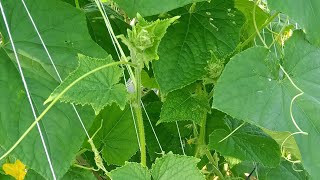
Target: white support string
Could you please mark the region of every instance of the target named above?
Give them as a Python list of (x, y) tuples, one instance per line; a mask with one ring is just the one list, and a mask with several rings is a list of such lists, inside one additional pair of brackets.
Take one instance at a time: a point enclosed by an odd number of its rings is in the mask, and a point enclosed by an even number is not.
[[(154, 135), (155, 137), (159, 147), (161, 151), (161, 153), (164, 152), (159, 140), (159, 139), (155, 131), (148, 114), (142, 101), (141, 100), (141, 104), (143, 108), (148, 120), (151, 127)], [(115, 43), (115, 41), (111, 33), (111, 30), (107, 27), (108, 32), (112, 41), (114, 47), (116, 51), (118, 57), (120, 60), (120, 53), (119, 55), (118, 49)], [(104, 6), (100, 0), (99, 1), (99, 3), (108, 23), (111, 25), (111, 24), (105, 9)], [(140, 141), (139, 143), (138, 133), (136, 125), (134, 115), (133, 118), (133, 119), (135, 127), (137, 138), (139, 145), (140, 148)], [(123, 73), (124, 80), (127, 84), (127, 80), (125, 75), (123, 71)], [(133, 114), (131, 102), (130, 105), (132, 116)]]
[(162, 154), (164, 151), (161, 145), (157, 135), (152, 124), (149, 116), (143, 103), (141, 99), (141, 104), (143, 108), (145, 113), (150, 125), (152, 130), (154, 134), (159, 147), (161, 151)]
[(181, 136), (179, 128), (178, 123), (179, 122), (175, 121), (178, 133), (181, 147), (184, 155), (186, 155), (185, 152), (184, 147)]
[[(0, 7), (3, 18), (8, 34), (16, 60), (21, 77), (23, 83), (27, 96), (32, 112), (35, 119), (37, 119), (37, 117), (35, 109), (33, 105), (29, 90), (25, 79), (24, 75), (17, 53), (12, 36), (10, 30), (5, 14), (1, 1), (0, 2)], [(52, 174), (53, 179), (56, 180), (56, 176), (54, 170), (50, 157), (48, 151), (39, 123), (37, 123), (37, 128), (40, 135), (41, 140), (45, 153), (47, 159), (49, 164), (50, 170)]]
[[(135, 129), (136, 135), (136, 136), (138, 143), (140, 151), (141, 151), (141, 146), (138, 133), (138, 129), (137, 128), (135, 116), (133, 110), (132, 103), (130, 102), (129, 104), (132, 117)], [(113, 37), (110, 29), (106, 26), (107, 28), (107, 30), (112, 41), (114, 47), (116, 51), (117, 57), (118, 55), (119, 60), (121, 60), (119, 52), (117, 46), (116, 47), (115, 41)], [(101, 8), (104, 14), (107, 18), (107, 22), (111, 24), (108, 18), (107, 14), (103, 5), (101, 2), (102, 1), (97, 2), (99, 3), (102, 8)], [(127, 81), (127, 79), (125, 75), (124, 71), (122, 71), (125, 84), (126, 84), (126, 88), (128, 86)], [(123, 65), (120, 66), (123, 68)]]
[[(62, 79), (58, 70), (57, 69), (55, 64), (46, 46), (38, 29), (30, 13), (28, 8), (25, 3), (24, 0), (21, 0), (25, 9), (32, 24), (40, 40), (43, 47), (44, 48), (47, 55), (55, 71), (56, 75), (57, 75), (60, 82), (61, 84), (62, 80)], [(71, 104), (76, 114), (78, 119), (79, 119), (81, 125), (86, 134), (87, 138), (90, 139), (90, 137), (86, 128), (75, 106), (73, 105), (75, 104)]]

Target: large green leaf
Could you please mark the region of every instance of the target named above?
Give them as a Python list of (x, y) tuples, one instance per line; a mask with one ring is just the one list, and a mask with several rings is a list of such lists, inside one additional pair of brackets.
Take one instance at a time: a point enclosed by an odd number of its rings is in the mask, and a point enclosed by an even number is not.
[(320, 1), (316, 0), (280, 0), (282, 1), (276, 0), (268, 0), (268, 4), (270, 8), (270, 9), (282, 12), (286, 14), (291, 18), (297, 22), (298, 22), (301, 27), (305, 30), (306, 34), (307, 37), (309, 41), (318, 46), (320, 46), (320, 35), (319, 37), (320, 29), (320, 20), (319, 22), (320, 13), (319, 8), (320, 10)]
[[(91, 105), (95, 111), (96, 115), (106, 106), (110, 104), (115, 103), (119, 105), (123, 110), (127, 100), (127, 93), (125, 85), (120, 83), (119, 82), (122, 75), (122, 68), (115, 66), (110, 66), (112, 67), (105, 68), (90, 75), (86, 77), (77, 83), (62, 96), (59, 100), (63, 102), (67, 102), (84, 105)], [(53, 100), (65, 89), (72, 83), (80, 77), (86, 73), (97, 68), (110, 63), (114, 62), (111, 56), (109, 56), (105, 59), (100, 59), (92, 58), (79, 54), (79, 64), (78, 68), (74, 71), (54, 90), (45, 103), (47, 103)]]
[(146, 167), (142, 167), (141, 164), (135, 163), (129, 163), (110, 172), (111, 178), (115, 180), (133, 179), (142, 180), (150, 180), (152, 174), (152, 179), (157, 180), (177, 179), (194, 180), (203, 180), (205, 179), (201, 172), (197, 167), (197, 163), (201, 160), (194, 157), (180, 155), (176, 155), (171, 152), (168, 153), (161, 158), (157, 158), (155, 162), (152, 166), (151, 173)]
[[(289, 80), (279, 68), (279, 62), (269, 50), (261, 47), (254, 47), (239, 54), (230, 60), (217, 84), (213, 100), (213, 107), (225, 112), (234, 117), (255, 123), (261, 126), (272, 130), (298, 132), (290, 116), (290, 105), (292, 98), (299, 93), (293, 86)], [(284, 51), (283, 67), (298, 87), (305, 93), (294, 101), (292, 110), (296, 123), (300, 128), (308, 133), (308, 135), (297, 134), (295, 137), (301, 153), (303, 165), (314, 178), (319, 177), (320, 159), (318, 155), (318, 147), (320, 140), (320, 122), (318, 120), (320, 109), (319, 102), (320, 98), (319, 94), (320, 86), (319, 76), (320, 58), (320, 50), (307, 42), (304, 38), (304, 34), (300, 31), (295, 31), (292, 37), (286, 43)]]
[[(62, 78), (65, 78), (70, 72), (76, 68), (77, 62), (77, 54), (80, 53), (96, 57), (106, 57), (105, 51), (92, 41), (87, 29), (85, 17), (81, 11), (63, 2), (55, 0), (25, 0), (26, 3), (43, 39), (44, 40)], [(37, 113), (41, 113), (44, 109), (43, 102), (59, 84), (59, 80), (46, 54), (21, 2), (19, 1), (2, 1), (3, 5), (16, 48), (20, 59)], [(0, 31), (3, 36), (3, 42), (1, 50), (1, 71), (1, 83), (0, 92), (1, 132), (6, 133), (5, 139), (0, 138), (1, 142), (1, 153), (3, 153), (3, 149), (8, 149), (29, 126), (34, 119), (21, 82), (21, 79), (16, 69), (6, 56), (5, 53), (15, 62), (8, 36), (2, 20), (0, 21)], [(71, 105), (63, 104), (57, 104), (46, 115), (40, 123), (57, 178), (61, 178), (66, 173), (83, 141), (85, 134)], [(52, 177), (36, 127), (22, 142), (12, 155), (16, 158), (20, 159), (29, 167), (47, 179), (51, 179)], [(90, 127), (93, 114), (89, 107), (77, 107), (84, 122), (86, 127)]]
[[(71, 167), (68, 172), (60, 179), (63, 180), (96, 180), (95, 176), (94, 176), (92, 171), (87, 170), (76, 167)], [(45, 180), (45, 178), (44, 178), (38, 174), (34, 171), (29, 169), (26, 175), (25, 180)]]
[[(273, 167), (277, 166), (280, 162), (280, 150), (279, 146), (275, 140), (274, 140), (259, 128), (253, 125), (247, 123), (242, 125), (243, 122), (229, 117), (225, 117), (223, 121), (218, 122), (216, 121), (210, 123), (220, 124), (224, 124), (224, 127), (220, 126), (221, 127), (216, 129), (210, 134), (209, 141), (209, 147), (216, 150), (225, 156), (231, 156), (241, 160), (244, 160), (262, 163), (264, 165), (269, 167)], [(232, 134), (227, 138), (226, 138), (231, 132)]]
[(169, 153), (165, 155), (161, 158), (157, 158), (155, 162), (156, 163), (152, 165), (152, 168), (151, 173), (154, 180), (178, 179), (191, 180), (203, 180), (205, 179), (201, 172), (197, 167), (197, 163), (201, 160), (194, 157), (188, 156), (178, 155), (172, 154), (170, 151)]
[(110, 177), (114, 180), (124, 180), (128, 179), (133, 180), (151, 180), (151, 175), (147, 167), (142, 167), (142, 165), (138, 163), (126, 163), (125, 165), (114, 170), (110, 172)]
[[(57, 104), (48, 112), (40, 124), (54, 169), (58, 179), (66, 173), (83, 141), (85, 134), (80, 124), (76, 114), (71, 106), (66, 104)], [(1, 132), (5, 133), (5, 138), (0, 142), (1, 149), (1, 154), (14, 144), (14, 143), (31, 124), (34, 120), (22, 83), (20, 76), (13, 64), (8, 57), (4, 59), (5, 55), (3, 49), (1, 49), (0, 68), (1, 75), (0, 80), (0, 92)], [(52, 178), (48, 163), (42, 145), (37, 128), (34, 128), (15, 150), (12, 155), (23, 162), (29, 167), (48, 179)], [(58, 84), (42, 67), (41, 65), (27, 58), (19, 59), (24, 62), (26, 67), (24, 71), (30, 90), (37, 113), (44, 111), (43, 101), (48, 97), (50, 93)], [(90, 122), (93, 118), (93, 113), (88, 107), (82, 108), (77, 107), (84, 122), (86, 127), (90, 127)]]
[[(262, 130), (267, 134), (273, 138), (281, 147), (282, 145), (282, 150), (286, 151), (284, 153), (285, 156), (289, 154), (293, 156), (293, 158), (301, 159), (301, 155), (299, 149), (299, 148), (294, 138), (294, 136), (290, 136), (291, 133), (287, 131), (287, 132), (270, 131), (270, 130), (263, 128)], [(283, 144), (284, 140), (286, 142)]]
[[(304, 180), (308, 179), (305, 171), (303, 171), (303, 167), (301, 165), (297, 164), (293, 165), (292, 163), (285, 160), (281, 160), (281, 162), (277, 167), (271, 168), (266, 167), (261, 164), (256, 164), (256, 169), (251, 176), (251, 179), (258, 178), (260, 179), (258, 180), (275, 180), (279, 179), (292, 180)], [(238, 164), (231, 169), (232, 172), (235, 177), (247, 178), (247, 175), (254, 169), (255, 165), (251, 162), (246, 161), (239, 164)]]
[[(84, 13), (68, 4), (55, 0), (49, 0), (45, 1), (39, 0), (25, 0), (26, 3), (42, 37), (62, 78), (65, 78), (70, 72), (76, 68), (78, 63), (77, 58), (77, 54), (80, 53), (92, 57), (98, 57), (103, 58), (107, 56), (106, 52), (95, 43), (91, 38), (88, 32)], [(58, 78), (50, 61), (45, 51), (42, 47), (42, 45), (35, 30), (32, 25), (21, 2), (7, 1), (2, 4), (7, 13), (7, 18), (11, 31), (15, 45), (18, 50), (19, 55), (28, 57), (34, 61), (40, 63), (49, 74), (57, 80)], [(4, 49), (11, 51), (11, 46), (2, 20), (1, 22), (0, 31), (4, 37)], [(59, 8), (59, 13), (55, 10)]]
[(299, 180), (303, 180), (308, 179), (307, 176), (306, 172), (304, 171), (303, 170), (301, 166), (297, 167), (296, 167), (291, 163), (287, 161), (283, 160), (279, 166), (275, 168), (270, 169), (266, 174), (266, 179), (270, 180), (275, 179), (282, 179)]
[(115, 1), (119, 6), (125, 10), (125, 12), (130, 16), (128, 17), (133, 17), (138, 13), (139, 13), (143, 16), (149, 16), (164, 13), (169, 11), (183, 6), (191, 3), (196, 2), (205, 1), (203, 0), (137, 0), (133, 1), (125, 0), (115, 0)]
[(241, 28), (244, 22), (244, 18), (241, 12), (235, 9), (232, 0), (213, 0), (215, 1), (197, 3), (195, 7), (181, 8), (177, 10), (170, 12), (171, 15), (182, 15), (178, 23), (171, 27), (169, 27), (165, 36), (162, 40), (160, 44), (158, 53), (160, 57), (159, 61), (153, 62), (155, 76), (159, 84), (161, 91), (165, 94), (176, 89), (183, 87), (203, 77), (207, 72), (204, 70), (209, 60), (211, 60), (213, 56), (218, 59), (223, 59), (232, 52), (238, 44), (240, 39), (240, 34)]
[(207, 112), (210, 111), (209, 103), (207, 97), (206, 93), (202, 89), (202, 85), (197, 84), (193, 84), (182, 89), (174, 91), (168, 94), (161, 110), (160, 119), (157, 123), (165, 122), (184, 121), (189, 120), (194, 122), (200, 124), (202, 120), (206, 117)]
[[(162, 150), (166, 152), (172, 151), (175, 154), (183, 154), (183, 153), (179, 136), (176, 125), (175, 123), (163, 123), (156, 125), (160, 115), (162, 103), (156, 94), (152, 90), (142, 98), (145, 107), (148, 114), (148, 118), (144, 113), (144, 122), (146, 137), (146, 141), (148, 153), (151, 161), (154, 161), (156, 158), (161, 156), (161, 150), (158, 143), (148, 119), (149, 116), (152, 125), (157, 135), (158, 140), (162, 147)], [(189, 121), (185, 121), (183, 122), (179, 122), (179, 131), (181, 136), (181, 140), (184, 145), (184, 152), (188, 155), (193, 155), (194, 151), (190, 145), (185, 141), (193, 134), (192, 129), (189, 125), (193, 123)]]
[(117, 165), (123, 165), (125, 161), (129, 160), (138, 150), (138, 143), (135, 128), (133, 121), (132, 114), (128, 105), (123, 111), (115, 105), (107, 106), (97, 117), (91, 129), (91, 134), (94, 134), (101, 125), (101, 121), (103, 120), (102, 128), (97, 134), (93, 140), (96, 146), (97, 147), (102, 149), (102, 156), (107, 163)]

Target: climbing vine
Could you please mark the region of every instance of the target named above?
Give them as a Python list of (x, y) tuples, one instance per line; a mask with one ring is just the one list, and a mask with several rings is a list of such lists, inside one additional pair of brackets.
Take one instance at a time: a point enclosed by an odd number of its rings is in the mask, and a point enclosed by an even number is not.
[(0, 179), (112, 179), (116, 180), (135, 179), (280, 179), (315, 179), (319, 177), (320, 159), (317, 148), (320, 141), (319, 103), (320, 77), (320, 43), (318, 22), (320, 3), (316, 0), (309, 0), (309, 4), (301, 0), (292, 1), (262, 0), (187, 0), (183, 1), (169, 0), (158, 1), (150, 0), (125, 1), (119, 0), (16, 0), (8, 1), (0, 0), (0, 30)]

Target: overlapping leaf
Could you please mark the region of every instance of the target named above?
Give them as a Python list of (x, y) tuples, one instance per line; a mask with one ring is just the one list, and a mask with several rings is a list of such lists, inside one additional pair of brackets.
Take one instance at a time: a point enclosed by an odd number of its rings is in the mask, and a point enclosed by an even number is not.
[[(279, 62), (275, 56), (266, 49), (261, 47), (254, 47), (243, 52), (235, 56), (227, 65), (216, 87), (213, 102), (213, 107), (225, 112), (234, 117), (255, 123), (261, 126), (272, 130), (296, 132), (298, 131), (290, 115), (290, 105), (292, 98), (298, 94), (299, 92), (279, 68)], [(297, 86), (305, 93), (294, 101), (292, 109), (294, 118), (296, 123), (302, 130), (307, 132), (308, 136), (300, 134), (295, 136), (298, 145), (300, 149), (303, 164), (312, 177), (319, 177), (320, 159), (318, 152), (318, 147), (320, 140), (320, 122), (318, 120), (320, 109), (320, 98), (319, 94), (320, 86), (319, 76), (320, 58), (320, 50), (308, 43), (305, 39), (304, 34), (300, 31), (296, 31), (286, 44), (284, 52), (283, 67)]]
[[(266, 167), (261, 164), (256, 164), (257, 166), (256, 165), (256, 170), (252, 173), (251, 178), (259, 178), (259, 180), (266, 180), (281, 179), (300, 180), (304, 180), (308, 179), (307, 175), (303, 168), (300, 164), (297, 164), (293, 165), (292, 163), (282, 159), (280, 164), (277, 167), (271, 168)], [(238, 164), (231, 169), (231, 170), (235, 176), (243, 178), (247, 178), (247, 175), (251, 173), (255, 166), (252, 162), (245, 161)]]
[(130, 177), (130, 179), (135, 179), (150, 180), (152, 174), (152, 179), (157, 180), (177, 179), (194, 180), (203, 180), (205, 179), (196, 165), (199, 161), (199, 159), (189, 156), (175, 155), (170, 152), (161, 158), (157, 158), (150, 171), (146, 168), (141, 166), (141, 164), (133, 163), (128, 163), (122, 167), (116, 169), (110, 172), (110, 176), (115, 180), (119, 180), (126, 179)]
[[(0, 96), (1, 132), (5, 133), (5, 138), (0, 142), (1, 154), (14, 144), (17, 140), (33, 122), (34, 118), (24, 90), (20, 76), (16, 68), (5, 54), (1, 50), (0, 67)], [(40, 126), (47, 145), (50, 157), (58, 179), (68, 171), (70, 164), (73, 160), (83, 141), (85, 134), (80, 124), (76, 114), (71, 106), (66, 104), (57, 104), (48, 112), (42, 121), (40, 121)], [(44, 109), (43, 102), (58, 84), (42, 67), (39, 63), (34, 62), (27, 58), (20, 58), (24, 63), (24, 73), (27, 79), (27, 82), (32, 93), (33, 100), (37, 113), (41, 113)], [(45, 155), (39, 134), (35, 127), (15, 150), (12, 156), (17, 157), (29, 167), (48, 179), (52, 178), (47, 159)], [(86, 127), (90, 127), (90, 122), (93, 118), (93, 111), (87, 107), (81, 108), (77, 107)]]
[[(120, 67), (112, 66), (96, 72), (86, 77), (77, 83), (60, 98), (59, 100), (63, 102), (67, 102), (84, 105), (88, 104), (92, 106), (97, 114), (106, 106), (114, 102), (124, 109), (126, 103), (127, 97), (127, 93), (126, 88), (124, 84), (119, 83), (122, 72)], [(92, 58), (79, 54), (79, 65), (77, 69), (73, 72), (54, 90), (45, 103), (47, 103), (53, 100), (65, 89), (72, 83), (80, 77), (86, 73), (109, 63), (114, 62), (110, 55), (105, 59), (98, 59)]]
[(110, 177), (114, 180), (123, 180), (127, 179), (138, 180), (151, 180), (151, 175), (147, 167), (142, 167), (142, 165), (138, 163), (126, 163), (125, 165), (114, 170), (110, 172)]
[[(31, 14), (59, 72), (63, 80), (77, 65), (77, 54), (80, 53), (96, 57), (105, 57), (107, 53), (93, 41), (92, 41), (87, 29), (85, 15), (79, 10), (66, 3), (56, 0), (25, 0)], [(44, 109), (43, 102), (59, 84), (59, 79), (29, 19), (21, 1), (2, 1), (12, 35), (26, 78), (37, 113), (41, 113)], [(9, 148), (28, 127), (32, 123), (34, 119), (22, 85), (21, 79), (16, 69), (6, 54), (15, 62), (15, 59), (12, 53), (12, 48), (7, 35), (7, 31), (2, 20), (0, 20), (0, 30), (2, 35), (1, 62), (1, 78), (0, 95), (1, 133), (5, 133), (4, 139), (0, 138), (1, 153)], [(56, 175), (59, 180), (68, 170), (73, 160), (83, 141), (85, 134), (80, 124), (76, 114), (71, 106), (66, 104), (57, 104), (49, 111), (40, 123)], [(33, 129), (15, 151), (12, 155), (19, 159), (32, 169), (47, 179), (51, 179), (52, 177), (39, 135), (36, 129)], [(90, 127), (94, 112), (87, 107), (82, 108), (77, 107), (86, 127)]]
[(138, 143), (134, 124), (132, 114), (128, 105), (123, 111), (118, 107), (116, 105), (112, 105), (105, 108), (97, 117), (94, 123), (90, 132), (93, 135), (101, 125), (101, 121), (103, 121), (101, 130), (97, 134), (93, 140), (96, 146), (97, 147), (101, 148), (102, 157), (108, 164), (119, 165), (123, 165), (125, 161), (129, 160), (138, 150)]
[(175, 155), (170, 152), (169, 153), (161, 158), (156, 159), (155, 164), (152, 165), (152, 169), (151, 172), (153, 179), (158, 180), (175, 179), (196, 180), (202, 180), (205, 178), (197, 167), (197, 164), (200, 160), (194, 157), (179, 155)]
[(308, 40), (318, 46), (320, 46), (320, 39), (319, 35), (320, 31), (320, 20), (319, 22), (320, 13), (319, 8), (320, 10), (320, 1), (316, 0), (280, 0), (282, 1), (274, 0), (268, 0), (268, 4), (270, 8), (270, 9), (279, 11), (286, 14), (291, 18), (297, 22), (298, 22), (301, 27), (305, 30)]
[(200, 124), (202, 120), (206, 117), (207, 112), (210, 111), (209, 103), (207, 97), (206, 93), (201, 89), (201, 85), (193, 84), (182, 89), (174, 91), (168, 94), (161, 110), (160, 119), (157, 123), (165, 122), (184, 121), (189, 120), (194, 122)]
[[(231, 156), (244, 161), (245, 160), (255, 162), (259, 162), (265, 166), (272, 167), (276, 167), (280, 162), (280, 150), (279, 146), (276, 141), (266, 134), (259, 128), (255, 126), (250, 124), (246, 124), (242, 125), (242, 122), (238, 120), (229, 117), (225, 117), (224, 120), (216, 121), (210, 123), (219, 124), (225, 124), (219, 127), (221, 128), (216, 128), (210, 135), (209, 143), (209, 147), (216, 150), (220, 153), (225, 156)], [(232, 134), (229, 136), (230, 132)]]
[(159, 61), (155, 61), (153, 64), (155, 76), (163, 93), (167, 94), (169, 92), (181, 88), (202, 78), (206, 73), (205, 68), (212, 55), (211, 51), (217, 59), (222, 59), (234, 51), (240, 40), (240, 34), (241, 28), (244, 22), (244, 18), (241, 12), (235, 9), (232, 0), (214, 0), (216, 1), (196, 3), (196, 6), (181, 8), (169, 13), (172, 15), (182, 15), (178, 23), (171, 27), (169, 27), (166, 35), (162, 40), (159, 47)]

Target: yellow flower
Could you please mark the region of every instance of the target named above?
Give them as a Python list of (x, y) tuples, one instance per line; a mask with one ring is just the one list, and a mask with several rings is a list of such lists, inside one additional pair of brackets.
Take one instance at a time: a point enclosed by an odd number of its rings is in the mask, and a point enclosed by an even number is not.
[(16, 179), (17, 180), (24, 180), (26, 173), (27, 172), (26, 167), (20, 160), (16, 160), (14, 164), (9, 163), (5, 163), (2, 168), (3, 168), (4, 172), (9, 175), (10, 175)]

